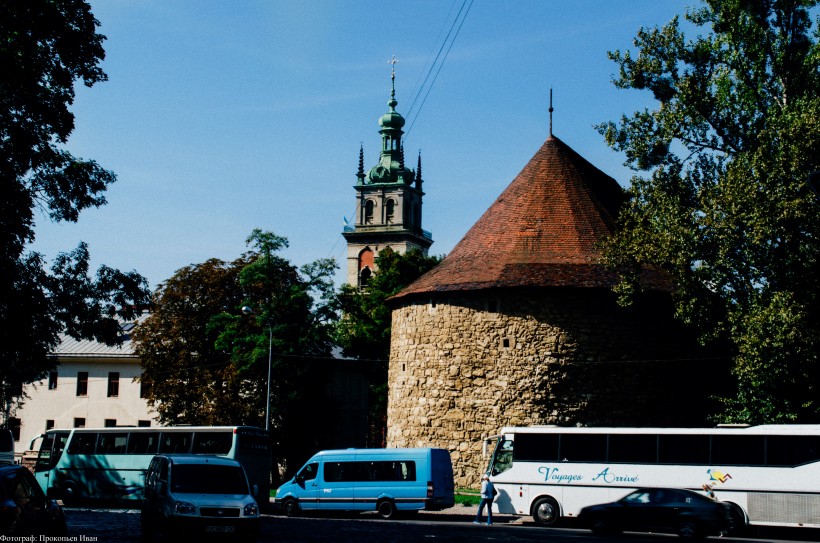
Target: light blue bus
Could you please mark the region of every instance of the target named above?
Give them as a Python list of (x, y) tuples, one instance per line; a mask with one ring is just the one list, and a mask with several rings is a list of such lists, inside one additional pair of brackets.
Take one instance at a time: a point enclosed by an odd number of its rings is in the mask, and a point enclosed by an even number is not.
[(267, 503), (270, 491), (270, 468), (271, 462), (270, 443), (267, 431), (261, 428), (237, 426), (207, 427), (182, 426), (178, 427), (126, 427), (67, 429), (52, 429), (34, 440), (42, 439), (34, 470), (37, 481), (48, 496), (61, 499), (67, 504), (85, 502), (118, 502), (142, 499), (146, 471), (154, 454), (165, 453), (207, 454), (224, 456), (237, 460), (243, 465), (250, 483), (258, 488), (258, 497), (263, 503)]
[(316, 454), (301, 468), (293, 479), (279, 488), (276, 493), (275, 504), (285, 515), (292, 516), (302, 511), (319, 510), (377, 511), (382, 518), (390, 519), (401, 513), (409, 514), (424, 510), (438, 510), (454, 506), (454, 480), (450, 456), (447, 450), (430, 448), (393, 448), (389, 449), (354, 449), (322, 451)]

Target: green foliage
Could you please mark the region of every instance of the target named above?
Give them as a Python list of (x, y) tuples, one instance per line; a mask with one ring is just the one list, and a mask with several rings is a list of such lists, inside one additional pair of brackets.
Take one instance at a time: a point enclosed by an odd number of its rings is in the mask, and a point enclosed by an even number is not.
[(376, 262), (378, 270), (363, 290), (351, 285), (343, 285), (339, 294), (339, 308), (343, 316), (335, 328), (335, 339), (342, 348), (345, 355), (363, 359), (388, 360), (390, 347), (391, 311), (385, 300), (396, 294), (441, 261), (441, 257), (426, 256), (418, 250), (411, 250), (403, 255), (387, 248), (380, 252)]
[[(148, 401), (157, 411), (163, 423), (210, 424), (245, 424), (265, 426), (268, 361), (271, 356), (271, 429), (281, 428), (290, 402), (300, 389), (292, 383), (300, 374), (300, 357), (322, 357), (330, 354), (329, 325), (336, 316), (327, 306), (335, 262), (323, 260), (314, 262), (299, 270), (276, 252), (287, 247), (287, 239), (256, 229), (247, 241), (252, 250), (230, 263), (214, 259), (182, 269), (157, 289), (151, 315), (138, 326), (134, 336), (136, 349), (143, 362), (143, 379), (151, 385)], [(250, 307), (252, 314), (243, 314), (242, 307)]]
[(707, 32), (687, 41), (676, 18), (662, 28), (640, 30), (634, 43), (638, 53), (614, 51), (609, 56), (621, 67), (616, 86), (650, 91), (659, 104), (655, 111), (644, 110), (598, 127), (611, 147), (626, 154), (627, 165), (648, 175), (633, 177), (629, 201), (621, 216), (621, 229), (605, 250), (608, 263), (624, 272), (618, 290), (624, 302), (639, 288), (637, 268), (647, 265), (661, 267), (674, 277), (677, 314), (683, 321), (700, 328), (703, 340), (728, 340), (734, 348), (737, 397), (724, 398), (725, 411), (716, 416), (718, 420), (740, 422), (818, 422), (820, 312), (817, 275), (820, 246), (819, 203), (807, 184), (808, 175), (820, 166), (820, 47), (807, 12), (817, 0), (757, 1), (710, 1), (686, 14), (686, 20)]
[(52, 220), (76, 222), (82, 209), (104, 205), (106, 187), (115, 181), (115, 175), (90, 160), (77, 159), (61, 147), (74, 129), (74, 115), (68, 110), (74, 99), (74, 83), (80, 81), (88, 87), (107, 78), (99, 66), (104, 57), (103, 36), (96, 33), (97, 24), (86, 2), (74, 0), (32, 0), (0, 2), (0, 143), (0, 323), (0, 381), (11, 386), (40, 379), (54, 364), (46, 356), (57, 344), (61, 331), (75, 338), (92, 338), (113, 345), (121, 340), (117, 319), (132, 319), (148, 301), (147, 281), (134, 271), (125, 273), (103, 266), (93, 278), (88, 275), (89, 252), (84, 242), (71, 252), (59, 255), (48, 271), (42, 256), (26, 249), (35, 238), (34, 208), (46, 213)]
[(342, 347), (345, 356), (372, 361), (375, 365), (369, 382), (369, 433), (368, 442), (370, 446), (383, 446), (386, 433), (387, 391), (387, 362), (389, 357), (392, 312), (386, 300), (396, 294), (441, 261), (442, 257), (428, 257), (415, 248), (402, 255), (389, 248), (380, 251), (376, 261), (377, 270), (363, 290), (347, 284), (342, 286), (338, 295), (336, 306), (342, 314), (342, 318), (336, 323), (333, 334), (337, 344)]

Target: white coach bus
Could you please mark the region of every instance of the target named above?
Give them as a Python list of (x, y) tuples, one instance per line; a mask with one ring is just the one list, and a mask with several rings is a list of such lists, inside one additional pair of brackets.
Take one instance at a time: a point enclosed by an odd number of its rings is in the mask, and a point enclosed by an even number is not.
[(763, 425), (750, 427), (676, 428), (504, 427), (500, 434), (485, 439), (485, 452), (492, 448), (488, 472), (498, 492), (493, 509), (502, 514), (531, 515), (538, 524), (553, 526), (563, 517), (576, 517), (583, 507), (616, 500), (638, 487), (671, 487), (714, 492), (716, 498), (733, 506), (735, 526), (752, 525), (820, 528), (820, 425)]

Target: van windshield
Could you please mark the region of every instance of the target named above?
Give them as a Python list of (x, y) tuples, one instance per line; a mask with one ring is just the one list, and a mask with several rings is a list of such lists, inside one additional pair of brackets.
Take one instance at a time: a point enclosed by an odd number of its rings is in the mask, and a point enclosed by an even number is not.
[(206, 464), (178, 464), (173, 466), (172, 473), (171, 490), (175, 493), (208, 494), (241, 494), (245, 495), (249, 493), (246, 477), (241, 467)]

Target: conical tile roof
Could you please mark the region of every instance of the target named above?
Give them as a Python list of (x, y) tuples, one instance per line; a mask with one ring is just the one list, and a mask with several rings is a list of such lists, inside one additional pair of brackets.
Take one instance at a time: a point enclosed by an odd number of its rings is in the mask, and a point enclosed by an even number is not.
[(518, 287), (610, 287), (618, 281), (617, 275), (599, 263), (601, 252), (596, 244), (614, 232), (619, 209), (625, 199), (624, 192), (615, 180), (599, 170), (555, 136), (550, 136), (512, 182), (439, 265), (396, 295), (393, 299), (424, 293)]

